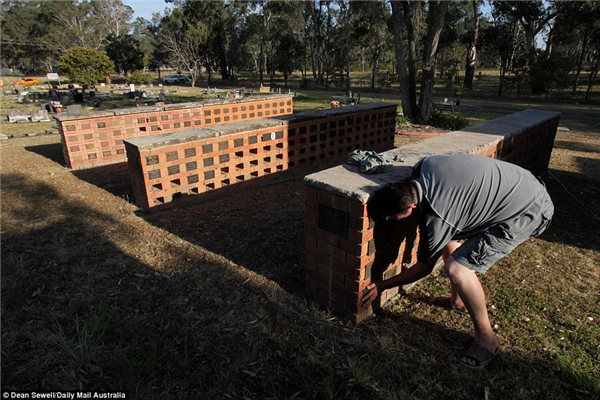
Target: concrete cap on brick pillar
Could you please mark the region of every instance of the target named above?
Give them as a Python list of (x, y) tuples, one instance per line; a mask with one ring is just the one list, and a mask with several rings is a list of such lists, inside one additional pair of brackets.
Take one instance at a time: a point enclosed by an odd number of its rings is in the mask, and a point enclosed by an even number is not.
[(138, 114), (145, 113), (158, 112), (163, 111), (164, 106), (145, 106), (143, 107), (133, 107), (111, 110), (113, 111), (115, 115), (119, 115)]
[(271, 119), (258, 119), (256, 120), (244, 121), (195, 129), (185, 130), (162, 134), (141, 137), (124, 140), (124, 143), (135, 147), (141, 150), (148, 150), (183, 143), (191, 142), (214, 137), (226, 136), (244, 132), (250, 132), (267, 128), (275, 127), (285, 125), (282, 121)]
[(315, 111), (309, 111), (296, 114), (277, 117), (278, 119), (288, 121), (291, 123), (297, 123), (305, 121), (308, 121), (330, 117), (338, 117), (350, 114), (354, 114), (361, 111), (367, 111), (371, 112), (378, 109), (384, 109), (397, 106), (398, 104), (377, 102), (375, 103), (367, 103), (351, 106), (331, 109), (331, 108)]
[(448, 154), (477, 153), (484, 149), (496, 145), (503, 140), (519, 134), (528, 128), (551, 120), (560, 116), (558, 112), (535, 110), (525, 110), (474, 126), (390, 150), (384, 153), (390, 157), (400, 156), (405, 162), (394, 162), (392, 170), (386, 173), (374, 174), (362, 174), (356, 166), (345, 164), (306, 176), (304, 180), (306, 184), (365, 204), (372, 193), (386, 183), (399, 181), (410, 177), (414, 165), (425, 156), (437, 154)]
[(104, 111), (95, 111), (81, 114), (77, 115), (70, 115), (62, 113), (54, 116), (60, 122), (76, 120), (85, 119), (98, 118), (107, 117), (111, 117), (115, 115), (115, 110), (108, 110)]

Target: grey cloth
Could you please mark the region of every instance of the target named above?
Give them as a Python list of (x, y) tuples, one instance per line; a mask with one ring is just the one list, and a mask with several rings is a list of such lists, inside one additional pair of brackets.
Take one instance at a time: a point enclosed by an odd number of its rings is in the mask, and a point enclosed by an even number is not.
[(401, 162), (405, 161), (401, 157), (397, 156), (392, 157), (372, 151), (355, 150), (349, 153), (347, 160), (348, 164), (359, 166), (361, 172), (370, 174), (377, 173), (381, 173), (389, 171), (393, 166), (392, 161)]
[[(461, 155), (438, 155), (426, 157), (415, 166), (413, 183), (416, 187), (419, 199), (419, 221), (421, 237), (418, 260), (423, 262), (432, 263), (440, 257), (445, 246), (451, 240), (476, 239), (480, 243), (484, 243), (488, 248), (477, 256), (463, 255), (464, 259), (470, 258), (472, 262), (468, 266), (483, 272), (500, 257), (486, 257), (484, 253), (490, 255), (495, 252), (505, 255), (530, 236), (540, 234), (548, 225), (553, 213), (553, 205), (545, 188), (535, 176), (528, 171), (513, 164), (475, 155), (459, 154)], [(494, 247), (494, 243), (499, 243), (498, 249)]]

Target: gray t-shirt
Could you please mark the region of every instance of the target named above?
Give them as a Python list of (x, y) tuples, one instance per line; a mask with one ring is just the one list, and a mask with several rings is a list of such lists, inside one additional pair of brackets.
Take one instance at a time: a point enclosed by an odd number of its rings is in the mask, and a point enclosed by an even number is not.
[(413, 182), (417, 190), (419, 199), (419, 212), (420, 244), (418, 260), (427, 263), (434, 263), (441, 255), (446, 244), (451, 240), (468, 239), (486, 231), (491, 227), (501, 225), (506, 238), (517, 237), (537, 218), (546, 195), (545, 189), (535, 176), (528, 171), (516, 165), (482, 156), (465, 154), (456, 155), (437, 155), (424, 158), (414, 167)]

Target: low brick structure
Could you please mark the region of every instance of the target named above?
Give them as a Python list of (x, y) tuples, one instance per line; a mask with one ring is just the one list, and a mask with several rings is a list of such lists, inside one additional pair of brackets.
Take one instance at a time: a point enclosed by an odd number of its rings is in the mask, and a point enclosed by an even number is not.
[(139, 107), (86, 113), (78, 115), (57, 114), (65, 161), (68, 167), (75, 169), (81, 169), (127, 161), (123, 140), (133, 138), (217, 125), (225, 123), (258, 119), (289, 114), (293, 114), (293, 95), (271, 95), (269, 96), (253, 96), (236, 99), (214, 99), (193, 103), (183, 103), (159, 106)]
[(393, 147), (396, 104), (374, 103), (242, 122), (126, 140), (125, 143), (136, 204), (148, 211), (159, 210), (196, 202), (252, 186), (261, 185), (323, 169), (343, 162), (351, 151), (358, 148), (367, 150), (384, 151)]
[(483, 155), (511, 162), (528, 169), (537, 175), (547, 170), (552, 150), (560, 113), (546, 111), (526, 110), (475, 126), (388, 151), (388, 155), (401, 157), (406, 161), (395, 163), (392, 172), (374, 175), (359, 174), (358, 168), (347, 165), (334, 167), (305, 177), (306, 189), (305, 229), (306, 249), (306, 283), (308, 296), (321, 305), (357, 323), (361, 322), (377, 308), (399, 292), (399, 288), (384, 291), (379, 302), (366, 308), (360, 305), (366, 287), (373, 281), (394, 276), (415, 263), (418, 246), (418, 233), (416, 224), (402, 221), (375, 224), (368, 216), (366, 205), (371, 194), (385, 183), (402, 180), (409, 177), (416, 162), (427, 155), (467, 153)]

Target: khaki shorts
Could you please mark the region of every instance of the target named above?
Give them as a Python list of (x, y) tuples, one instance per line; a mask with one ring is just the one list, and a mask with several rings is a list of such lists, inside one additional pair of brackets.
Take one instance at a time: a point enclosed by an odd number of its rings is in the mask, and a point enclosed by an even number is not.
[(484, 273), (496, 262), (510, 253), (520, 244), (524, 242), (531, 237), (536, 237), (542, 234), (549, 226), (554, 212), (554, 207), (547, 192), (539, 213), (525, 228), (516, 232), (510, 229), (510, 223), (496, 225), (484, 232), (467, 239), (452, 255), (455, 260), (462, 265), (476, 272)]

